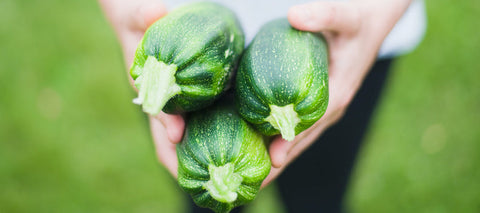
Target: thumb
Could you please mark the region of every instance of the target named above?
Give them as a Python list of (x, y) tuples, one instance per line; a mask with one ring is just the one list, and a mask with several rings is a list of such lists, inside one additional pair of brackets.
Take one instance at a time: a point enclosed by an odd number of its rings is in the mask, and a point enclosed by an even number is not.
[(277, 135), (270, 145), (269, 149), (270, 159), (271, 157), (272, 166), (275, 168), (280, 168), (284, 165), (287, 160), (287, 156), (288, 152), (290, 149), (294, 144), (294, 142), (290, 142), (278, 136)]
[(158, 159), (170, 172), (174, 177), (177, 177), (177, 168), (178, 166), (176, 152), (176, 145), (171, 143), (165, 139), (166, 130), (163, 125), (159, 120), (150, 117), (150, 126), (153, 139)]
[(314, 2), (291, 7), (288, 12), (288, 19), (290, 23), (294, 28), (305, 31), (317, 32), (322, 31), (330, 31), (348, 33), (352, 33), (356, 32), (359, 26), (360, 22), (359, 12), (355, 4), (348, 2)]
[[(144, 33), (150, 25), (167, 14), (167, 10), (163, 3), (155, 1), (128, 1), (116, 3), (118, 4), (125, 3), (127, 8), (118, 12), (120, 17), (113, 19), (112, 21), (123, 48), (126, 66), (129, 68), (133, 61), (135, 52), (140, 41)], [(104, 7), (106, 7), (106, 11), (111, 11), (114, 4), (106, 0), (101, 1), (105, 2)], [(133, 85), (133, 79), (129, 78), (129, 82)], [(121, 20), (121, 23), (115, 23), (116, 19)]]

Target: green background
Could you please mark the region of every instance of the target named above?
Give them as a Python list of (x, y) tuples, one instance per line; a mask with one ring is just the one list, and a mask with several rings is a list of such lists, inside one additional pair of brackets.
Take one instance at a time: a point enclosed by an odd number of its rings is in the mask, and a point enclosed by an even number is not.
[[(186, 210), (184, 203), (187, 198), (178, 188), (175, 181), (157, 162), (145, 117), (139, 108), (130, 102), (135, 95), (127, 80), (120, 47), (113, 32), (95, 1), (25, 0), (1, 0), (0, 5), (0, 212), (181, 212)], [(480, 83), (480, 32), (479, 27), (480, 1), (427, 0), (428, 28), (424, 42), (412, 53), (399, 59), (396, 63), (359, 159), (346, 200), (346, 206), (354, 212), (370, 213), (375, 212), (480, 212)], [(248, 212), (278, 212), (283, 208), (278, 201), (275, 187), (269, 187), (261, 193), (257, 200), (248, 208)]]

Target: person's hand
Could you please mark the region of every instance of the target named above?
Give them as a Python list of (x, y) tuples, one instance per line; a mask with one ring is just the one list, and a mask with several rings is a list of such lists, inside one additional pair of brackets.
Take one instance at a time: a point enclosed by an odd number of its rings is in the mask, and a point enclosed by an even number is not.
[(314, 142), (322, 132), (341, 118), (363, 81), (363, 80), (375, 59), (378, 51), (383, 41), (398, 20), (410, 4), (409, 0), (359, 0), (346, 2), (314, 2), (289, 8), (288, 19), (293, 27), (304, 31), (321, 32), (325, 35), (329, 48), (329, 103), (325, 115), (311, 127), (295, 137), (294, 141), (290, 142), (286, 141), (280, 137), (276, 137), (272, 142), (269, 148), (272, 164), (272, 170), (262, 186), (267, 185), (279, 175), (286, 167), (290, 163)]
[[(126, 65), (128, 71), (132, 63), (137, 46), (149, 26), (162, 17), (167, 14), (167, 10), (161, 2), (153, 0), (139, 0), (135, 1), (127, 0), (100, 0), (100, 3), (107, 16), (115, 30), (123, 49)], [(172, 115), (161, 112), (156, 117), (149, 116), (151, 130), (157, 153), (159, 160), (171, 173), (175, 178), (177, 175), (177, 161), (175, 144), (180, 142), (183, 135), (185, 124), (184, 120), (181, 115)], [(128, 74), (130, 83), (133, 85), (133, 80)]]

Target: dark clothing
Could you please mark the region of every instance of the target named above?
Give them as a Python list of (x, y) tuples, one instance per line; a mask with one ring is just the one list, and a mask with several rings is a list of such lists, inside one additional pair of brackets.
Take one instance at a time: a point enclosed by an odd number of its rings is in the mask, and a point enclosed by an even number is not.
[[(342, 212), (342, 201), (345, 194), (355, 160), (375, 108), (377, 104), (387, 78), (392, 59), (378, 60), (374, 65), (365, 79), (362, 86), (340, 121), (328, 129), (304, 152), (293, 162), (286, 169), (278, 178), (276, 182), (284, 205), (286, 208), (287, 212), (318, 212), (335, 213)], [(211, 210), (198, 208), (192, 203), (194, 213), (211, 212)], [(232, 212), (241, 212), (241, 207), (232, 210)]]
[(377, 104), (385, 83), (390, 65), (392, 60), (383, 60), (377, 62), (369, 73), (364, 82), (345, 114), (340, 121), (329, 128), (319, 137), (315, 143), (304, 152), (292, 163), (287, 167), (277, 180), (278, 187), (285, 206), (289, 212), (318, 212), (335, 213), (342, 212), (342, 202), (358, 152), (372, 116), (372, 114)]

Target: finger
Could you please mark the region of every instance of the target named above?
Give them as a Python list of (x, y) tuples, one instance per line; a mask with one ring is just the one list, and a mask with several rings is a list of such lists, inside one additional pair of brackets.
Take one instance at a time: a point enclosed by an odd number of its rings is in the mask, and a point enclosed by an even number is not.
[(271, 143), (269, 148), (269, 152), (272, 164), (273, 167), (278, 168), (282, 167), (285, 163), (287, 158), (288, 150), (294, 145), (294, 141), (290, 142), (286, 140), (279, 136), (277, 136)]
[[(162, 17), (168, 13), (163, 3), (155, 1), (129, 1), (124, 4), (129, 4), (127, 8), (129, 8), (122, 20), (122, 22), (127, 27), (119, 32), (118, 32), (123, 48), (124, 55), (127, 68), (130, 67), (133, 61), (134, 55), (138, 45), (144, 33), (149, 26)], [(133, 85), (133, 79), (129, 78), (130, 83)]]
[(285, 167), (278, 168), (272, 167), (269, 174), (268, 175), (264, 180), (261, 185), (261, 188), (263, 188), (265, 187), (278, 177), (279, 173), (280, 175), (282, 171), (283, 171)]
[(353, 3), (349, 2), (313, 2), (308, 4), (298, 5), (290, 8), (288, 12), (288, 20), (293, 27), (301, 30), (314, 32), (327, 31), (331, 31), (348, 33), (352, 33), (357, 31), (360, 22), (358, 9)]
[(163, 3), (156, 1), (150, 1), (148, 2), (141, 2), (134, 8), (130, 14), (129, 23), (130, 29), (134, 30), (138, 30), (144, 32), (149, 26), (162, 17), (168, 13)]
[(170, 141), (171, 142), (175, 144), (180, 142), (183, 136), (183, 134), (185, 126), (185, 122), (182, 116), (180, 115), (167, 114), (163, 112), (160, 112), (155, 118), (161, 122), (164, 127), (165, 127), (167, 136)]
[(286, 162), (291, 162), (297, 158), (299, 156), (309, 147), (314, 143), (317, 142), (318, 139), (322, 132), (326, 129), (325, 127), (329, 125), (328, 121), (324, 120), (320, 120), (318, 121), (317, 121), (316, 125), (311, 127), (297, 136), (296, 140), (297, 139), (295, 144), (288, 150)]
[(174, 177), (177, 177), (177, 167), (178, 165), (176, 151), (176, 145), (168, 141), (168, 139), (166, 136), (166, 131), (164, 127), (160, 121), (151, 117), (150, 118), (150, 126), (155, 147), (157, 156), (159, 160), (169, 171)]

